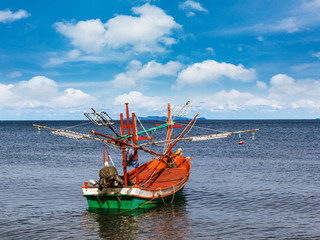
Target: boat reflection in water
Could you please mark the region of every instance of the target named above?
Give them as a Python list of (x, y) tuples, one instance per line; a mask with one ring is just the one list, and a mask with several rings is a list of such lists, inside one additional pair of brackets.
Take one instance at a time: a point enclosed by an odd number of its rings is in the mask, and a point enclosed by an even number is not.
[(184, 239), (188, 239), (192, 238), (192, 233), (189, 227), (190, 225), (190, 221), (186, 207), (186, 197), (183, 195), (176, 198), (173, 204), (168, 204), (149, 209), (137, 209), (130, 211), (120, 211), (101, 209), (90, 209), (83, 213), (82, 227), (85, 229), (84, 234), (85, 234), (84, 238), (96, 237), (98, 232), (100, 238), (105, 239)]

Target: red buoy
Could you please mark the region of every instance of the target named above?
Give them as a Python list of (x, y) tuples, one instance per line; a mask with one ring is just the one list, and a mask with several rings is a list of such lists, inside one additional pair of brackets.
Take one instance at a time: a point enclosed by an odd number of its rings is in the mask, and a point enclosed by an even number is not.
[(243, 141), (239, 141), (238, 145), (239, 143), (240, 145), (244, 143)]

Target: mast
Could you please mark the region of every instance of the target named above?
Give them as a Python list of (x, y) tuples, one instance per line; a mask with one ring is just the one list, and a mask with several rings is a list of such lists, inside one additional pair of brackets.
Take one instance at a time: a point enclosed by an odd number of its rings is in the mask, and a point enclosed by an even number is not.
[(195, 116), (189, 123), (184, 130), (180, 135), (175, 141), (168, 149), (165, 153), (164, 155), (166, 155), (170, 154), (171, 150), (176, 144), (177, 142), (181, 140), (187, 131), (187, 130), (195, 120), (198, 116), (199, 114), (198, 112)]
[(171, 144), (171, 138), (172, 130), (172, 126), (171, 111), (170, 105), (169, 101), (167, 106), (168, 110), (168, 116), (167, 125), (168, 123), (167, 139), (168, 140), (167, 149), (169, 149)]
[[(135, 118), (135, 114), (136, 113), (132, 112), (132, 121), (133, 135), (133, 139), (134, 155), (134, 161), (137, 161), (138, 159), (138, 152), (136, 147), (137, 143), (137, 131)], [(136, 185), (139, 186), (139, 171), (138, 166), (135, 166)]]
[[(127, 174), (126, 159), (126, 151), (124, 147), (124, 144), (122, 144), (120, 145), (122, 149), (123, 165), (124, 181), (126, 187), (128, 184)], [(120, 119), (121, 129), (120, 127), (121, 131), (121, 135), (124, 136), (124, 126), (125, 128), (124, 124), (123, 113), (120, 113)]]

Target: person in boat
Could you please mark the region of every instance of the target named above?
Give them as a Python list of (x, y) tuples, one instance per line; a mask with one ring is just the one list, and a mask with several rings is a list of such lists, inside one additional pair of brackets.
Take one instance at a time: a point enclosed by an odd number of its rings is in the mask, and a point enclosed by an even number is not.
[(112, 166), (108, 166), (110, 165), (106, 162), (105, 167), (100, 170), (99, 173), (100, 180), (99, 181), (99, 185), (101, 189), (109, 187), (122, 187), (124, 184), (124, 180), (119, 176), (116, 168)]
[(178, 148), (177, 152), (175, 153), (174, 153), (173, 157), (176, 157), (181, 156), (182, 152), (182, 148)]

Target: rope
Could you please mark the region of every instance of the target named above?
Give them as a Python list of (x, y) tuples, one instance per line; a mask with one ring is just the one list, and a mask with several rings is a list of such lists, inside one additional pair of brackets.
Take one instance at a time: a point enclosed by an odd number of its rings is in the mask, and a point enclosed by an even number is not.
[[(141, 186), (143, 187), (144, 186), (148, 183), (155, 173), (156, 171), (156, 167), (153, 172), (150, 176), (145, 182), (140, 185)], [(157, 163), (156, 160), (154, 165)], [(153, 167), (152, 165), (151, 169)]]
[[(227, 131), (224, 131), (216, 129), (207, 128), (198, 126), (193, 126), (196, 128), (202, 129), (206, 130), (219, 132), (224, 133)], [(186, 125), (188, 124), (177, 122), (174, 123), (182, 125)], [(157, 120), (163, 122), (168, 122), (165, 120)]]
[(195, 128), (205, 129), (206, 130), (215, 131), (223, 133), (227, 131), (218, 130), (216, 129), (204, 128), (206, 127), (195, 126)]
[[(165, 142), (163, 152), (162, 154), (164, 155), (167, 151), (169, 147), (169, 144), (168, 137), (169, 137), (167, 133), (166, 139), (168, 142)], [(173, 132), (173, 129), (171, 126), (171, 131), (170, 140)], [(173, 123), (172, 117), (170, 117), (170, 123)]]
[[(169, 204), (165, 203), (164, 199), (162, 195), (161, 196), (163, 203), (167, 206), (170, 204), (172, 204), (175, 196), (175, 192), (174, 185), (172, 186), (173, 188), (173, 196), (170, 203)], [(160, 191), (161, 193), (161, 189), (160, 187)]]
[(85, 122), (87, 123), (81, 123), (83, 124), (74, 125), (66, 128), (64, 129), (68, 129), (80, 126), (84, 125), (91, 124), (91, 122)]
[(109, 160), (111, 160), (113, 166), (115, 167), (115, 165), (109, 153), (106, 148), (104, 148), (106, 152), (108, 155)]
[[(192, 126), (190, 126), (189, 130), (182, 136), (184, 136), (188, 134), (194, 126), (197, 120), (197, 118), (196, 118), (193, 123)], [(179, 138), (181, 135), (178, 137)]]
[[(137, 115), (135, 114), (136, 117), (141, 126), (146, 134), (147, 134), (148, 138), (150, 138), (150, 136), (144, 127)], [(149, 140), (149, 142), (150, 142), (150, 141)]]

